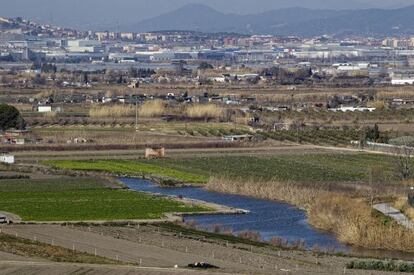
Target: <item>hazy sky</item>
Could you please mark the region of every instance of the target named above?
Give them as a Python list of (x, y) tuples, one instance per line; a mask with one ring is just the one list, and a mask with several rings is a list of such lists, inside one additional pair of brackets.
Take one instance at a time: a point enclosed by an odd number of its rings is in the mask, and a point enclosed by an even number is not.
[(257, 13), (268, 10), (282, 8), (298, 6), (317, 9), (325, 8), (344, 9), (354, 8), (353, 9), (378, 7), (381, 8), (391, 8), (414, 4), (414, 0), (0, 0), (0, 16), (7, 16), (11, 17), (22, 16), (26, 18), (38, 20), (44, 22), (51, 22), (57, 25), (99, 29), (106, 28), (112, 28), (117, 25), (125, 25), (139, 22), (140, 20), (149, 18), (178, 8), (186, 4), (193, 3), (201, 3), (212, 7), (220, 11), (229, 13), (230, 12), (243, 14), (252, 13)]

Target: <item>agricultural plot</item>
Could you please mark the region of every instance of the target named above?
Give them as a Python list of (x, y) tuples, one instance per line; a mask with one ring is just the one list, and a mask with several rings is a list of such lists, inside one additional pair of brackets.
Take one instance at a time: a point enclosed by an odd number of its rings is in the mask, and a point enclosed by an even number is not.
[(176, 122), (172, 123), (154, 123), (147, 125), (140, 125), (140, 130), (145, 131), (154, 131), (167, 134), (173, 134), (194, 136), (207, 137), (220, 137), (225, 135), (236, 134), (242, 134), (251, 133), (251, 129), (247, 126), (243, 125), (235, 125), (231, 123), (217, 123), (211, 122), (207, 123), (197, 122), (189, 122), (185, 123), (181, 122)]
[(359, 140), (361, 136), (360, 131), (352, 130), (311, 130), (299, 131), (291, 130), (289, 131), (278, 131), (266, 133), (261, 133), (265, 136), (272, 139), (280, 141), (286, 141), (302, 143), (317, 144), (342, 145), (349, 145), (352, 140)]
[(398, 179), (395, 161), (392, 156), (385, 156), (365, 154), (308, 154), (304, 155), (289, 155), (266, 157), (242, 157), (234, 156), (203, 158), (154, 160), (148, 161), (158, 165), (175, 169), (181, 169), (188, 172), (196, 173), (202, 171), (212, 176), (220, 176), (235, 179), (270, 180), (297, 182), (357, 182), (368, 181), (370, 170), (380, 171), (382, 175), (374, 175), (385, 180), (393, 180)]
[(108, 189), (102, 185), (97, 181), (85, 179), (79, 181), (76, 179), (52, 179), (48, 180), (37, 181), (19, 180), (10, 180), (0, 181), (0, 211), (10, 212), (20, 216), (24, 221), (70, 221), (103, 220), (148, 219), (153, 219), (162, 218), (165, 213), (176, 212), (189, 212), (208, 211), (208, 209), (197, 206), (188, 205), (178, 202), (133, 191), (117, 190)]
[(368, 182), (371, 171), (375, 171), (374, 178), (385, 182), (399, 179), (395, 157), (369, 154), (308, 154), (294, 155), (282, 155), (267, 157), (240, 156), (206, 157), (134, 161), (74, 161), (49, 161), (48, 164), (58, 168), (69, 169), (103, 171), (119, 174), (136, 175), (155, 175), (162, 176), (188, 183), (206, 183), (210, 176), (219, 176), (234, 179), (269, 180), (296, 182)]
[(111, 161), (109, 160), (103, 160), (99, 161), (47, 161), (44, 163), (51, 165), (56, 168), (65, 169), (95, 171), (99, 171), (112, 173), (120, 175), (139, 176), (148, 176), (165, 178), (180, 182), (199, 183), (205, 183), (209, 178), (199, 172), (203, 170), (197, 172), (199, 173), (189, 172), (184, 169), (168, 167), (154, 163), (118, 160)]

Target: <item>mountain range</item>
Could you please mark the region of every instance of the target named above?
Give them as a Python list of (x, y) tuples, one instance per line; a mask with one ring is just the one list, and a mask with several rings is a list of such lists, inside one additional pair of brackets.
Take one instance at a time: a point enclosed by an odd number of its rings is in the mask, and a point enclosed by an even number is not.
[(169, 30), (186, 30), (206, 32), (233, 32), (246, 34), (296, 35), (306, 37), (328, 34), (329, 35), (369, 35), (376, 36), (414, 34), (414, 5), (396, 9), (375, 9), (343, 10), (292, 8), (278, 9), (256, 14), (242, 15), (231, 13), (222, 13), (208, 6), (200, 4), (189, 4), (171, 12), (127, 26), (122, 26), (123, 30), (138, 32)]

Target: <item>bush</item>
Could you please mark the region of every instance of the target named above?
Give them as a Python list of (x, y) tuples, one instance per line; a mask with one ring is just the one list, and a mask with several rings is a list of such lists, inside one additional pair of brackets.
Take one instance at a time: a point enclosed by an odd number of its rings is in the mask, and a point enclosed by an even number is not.
[(255, 231), (243, 231), (241, 232), (240, 232), (236, 235), (240, 238), (247, 239), (256, 242), (260, 242), (262, 239), (260, 233), (259, 233)]
[(410, 273), (414, 272), (414, 263), (405, 262), (383, 261), (351, 261), (345, 266), (349, 269), (373, 270), (379, 271), (398, 272), (406, 272)]

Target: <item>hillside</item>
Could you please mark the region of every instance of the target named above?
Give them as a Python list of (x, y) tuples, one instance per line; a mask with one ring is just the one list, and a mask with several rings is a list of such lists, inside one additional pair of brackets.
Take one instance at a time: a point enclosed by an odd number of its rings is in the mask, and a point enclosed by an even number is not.
[(264, 13), (247, 15), (229, 14), (222, 13), (204, 5), (196, 4), (191, 4), (165, 14), (149, 19), (140, 22), (131, 26), (125, 26), (124, 29), (137, 32), (167, 30), (189, 30), (207, 32), (235, 32), (247, 34), (252, 33), (262, 34), (310, 36), (326, 34), (337, 35), (345, 34), (370, 35), (414, 34), (414, 6), (390, 10), (384, 9), (340, 10), (315, 10), (303, 8), (291, 8), (268, 11)]

